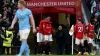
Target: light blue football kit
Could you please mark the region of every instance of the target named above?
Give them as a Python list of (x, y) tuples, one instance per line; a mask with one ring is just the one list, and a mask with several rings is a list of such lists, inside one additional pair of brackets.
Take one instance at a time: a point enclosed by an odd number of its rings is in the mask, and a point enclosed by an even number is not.
[(31, 12), (31, 10), (30, 10), (26, 8), (26, 10), (25, 8), (22, 12), (19, 8), (17, 11), (15, 16), (16, 16), (19, 21), (19, 29), (22, 30), (26, 29), (30, 29), (29, 16), (29, 15), (33, 14)]
[[(23, 10), (18, 9), (16, 12), (15, 16), (19, 21), (19, 30), (23, 30), (28, 29), (30, 30), (30, 21), (29, 23), (30, 19), (29, 21), (30, 17), (28, 16), (32, 15), (32, 14), (31, 10), (30, 10), (26, 8)], [(28, 42), (22, 42), (20, 49), (20, 51), (18, 56), (22, 56), (22, 55), (25, 51), (26, 55), (27, 56), (29, 56), (29, 47), (27, 43)], [(24, 36), (23, 35), (23, 37), (24, 37)]]

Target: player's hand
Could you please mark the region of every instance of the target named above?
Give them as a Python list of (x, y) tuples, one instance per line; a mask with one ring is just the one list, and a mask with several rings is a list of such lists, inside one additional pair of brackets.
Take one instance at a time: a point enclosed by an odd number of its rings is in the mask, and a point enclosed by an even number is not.
[(10, 30), (14, 28), (15, 27), (11, 26), (9, 28)]
[(83, 36), (84, 39), (87, 39), (87, 35), (85, 33)]
[(33, 29), (33, 33), (36, 33), (37, 32), (36, 29)]

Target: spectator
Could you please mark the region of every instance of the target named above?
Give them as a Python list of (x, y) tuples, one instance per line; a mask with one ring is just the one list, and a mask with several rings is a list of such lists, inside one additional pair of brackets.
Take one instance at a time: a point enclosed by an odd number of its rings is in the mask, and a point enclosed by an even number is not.
[(2, 19), (2, 15), (0, 13), (0, 23)]
[(5, 39), (5, 32), (3, 31), (5, 31), (4, 27), (1, 27), (0, 30), (1, 34), (0, 32), (0, 54), (3, 54), (3, 42)]
[(14, 15), (13, 16), (13, 12), (11, 8), (12, 7), (8, 7), (8, 15), (7, 15), (9, 19), (10, 22), (12, 22), (12, 18)]
[(92, 7), (91, 3), (92, 5), (91, 1), (93, 0), (86, 0), (86, 3), (88, 7), (89, 11), (91, 11), (91, 5)]
[[(2, 35), (2, 28), (0, 24), (0, 54), (2, 54), (2, 51), (3, 39), (1, 35)], [(2, 15), (0, 13), (0, 20), (1, 22), (1, 17)]]
[(10, 21), (9, 23), (9, 18), (7, 17), (7, 13), (8, 12), (4, 11), (4, 15), (2, 20), (5, 27), (9, 27)]
[(58, 55), (62, 55), (64, 50), (64, 42), (65, 44), (64, 39), (65, 41), (63, 30), (61, 25), (60, 27), (59, 25), (58, 30), (56, 33), (56, 39), (57, 49), (57, 53)]
[(100, 15), (100, 2), (99, 4), (99, 8), (97, 12), (99, 17)]
[(95, 13), (97, 13), (96, 7), (93, 8), (93, 14), (92, 12), (91, 17), (95, 18), (93, 17), (95, 17)]
[(3, 39), (2, 34), (0, 29), (0, 55), (2, 54), (2, 50), (3, 48), (2, 49), (3, 45)]
[(92, 0), (91, 3), (92, 4), (91, 9), (91, 15), (93, 13), (96, 6), (96, 1), (94, 0)]
[(71, 50), (72, 38), (69, 34), (69, 32), (70, 28), (68, 24), (64, 29), (63, 31), (64, 31), (65, 43), (65, 53), (66, 55), (70, 55), (71, 54)]
[[(5, 30), (7, 27), (9, 27), (11, 21), (12, 22), (12, 19), (14, 15), (16, 10), (16, 8), (17, 6), (14, 5), (13, 3), (9, 3), (4, 5), (3, 2), (2, 3), (0, 2), (0, 10), (1, 12), (0, 12), (1, 14), (0, 14), (0, 35), (2, 35), (4, 38), (7, 37), (5, 36), (6, 33)], [(3, 50), (1, 50), (1, 49), (4, 49), (2, 48), (2, 45), (3, 44), (2, 41), (4, 41), (4, 40), (2, 40), (1, 36), (0, 36), (0, 47), (1, 47), (0, 49), (0, 52), (3, 52)], [(17, 32), (15, 33), (16, 37), (18, 32), (18, 27), (17, 26), (18, 24), (17, 23), (15, 28), (15, 32)], [(1, 16), (1, 14), (3, 15)], [(13, 41), (16, 42), (16, 41)], [(10, 54), (8, 53), (8, 54)], [(0, 0), (1, 1), (1, 0)], [(17, 38), (16, 38), (17, 39)]]
[(99, 9), (99, 0), (96, 0), (96, 8), (98, 12)]

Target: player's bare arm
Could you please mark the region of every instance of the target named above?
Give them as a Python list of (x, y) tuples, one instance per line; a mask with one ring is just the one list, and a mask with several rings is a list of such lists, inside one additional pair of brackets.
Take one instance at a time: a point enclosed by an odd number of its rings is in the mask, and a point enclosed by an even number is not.
[(13, 29), (15, 24), (17, 21), (17, 20), (16, 16), (15, 16), (10, 27), (10, 29)]
[(33, 15), (28, 16), (30, 17), (30, 21), (33, 28), (33, 33), (37, 32), (36, 31), (35, 27), (35, 23)]

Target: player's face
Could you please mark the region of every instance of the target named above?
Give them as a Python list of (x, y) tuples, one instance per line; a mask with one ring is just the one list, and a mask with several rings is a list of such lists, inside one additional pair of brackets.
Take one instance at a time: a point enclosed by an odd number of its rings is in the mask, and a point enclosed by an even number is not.
[(49, 17), (47, 17), (47, 19), (49, 22), (51, 18)]
[(22, 3), (21, 5), (18, 1), (18, 7), (19, 9), (22, 8)]
[(77, 20), (78, 23), (81, 23), (81, 21)]
[(7, 11), (4, 11), (4, 15), (7, 15)]
[(59, 26), (58, 29), (61, 30), (62, 30), (62, 26)]

